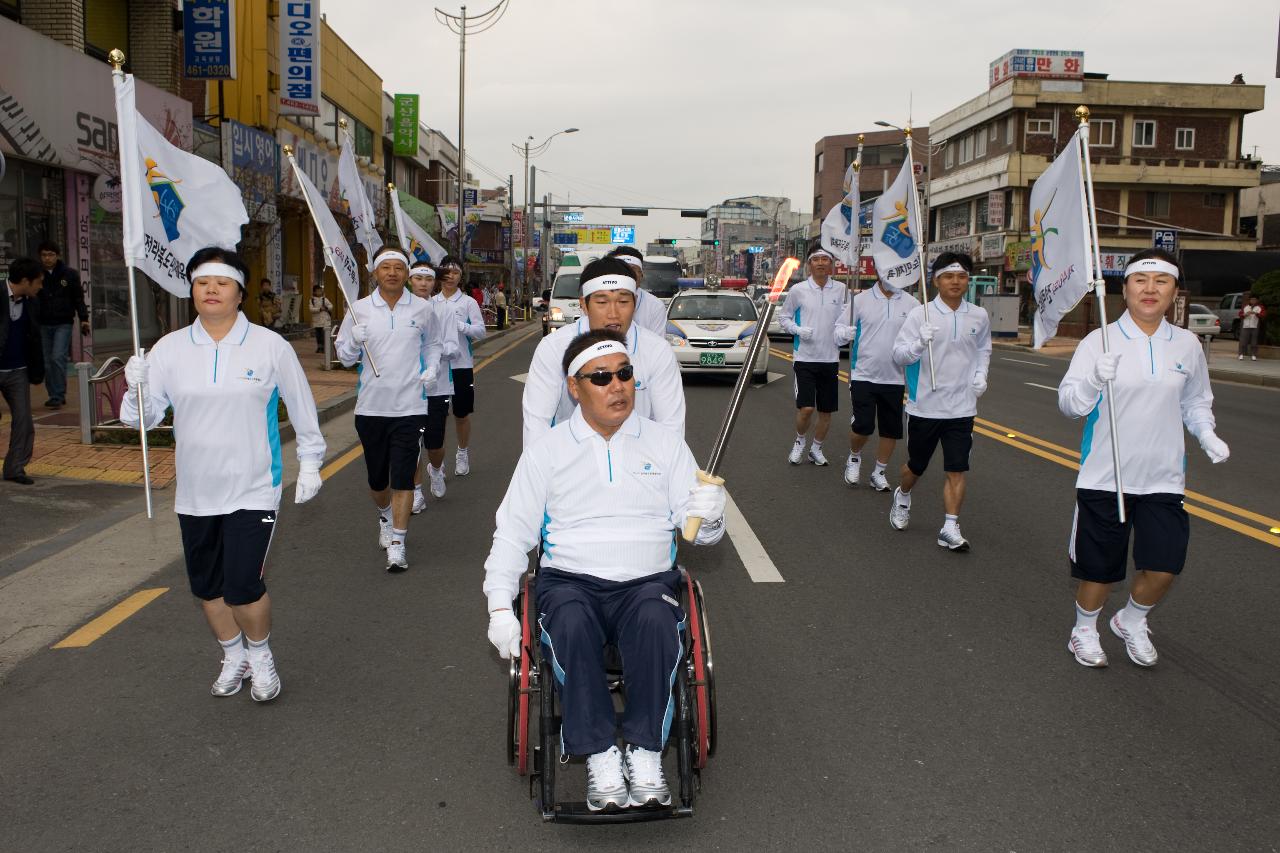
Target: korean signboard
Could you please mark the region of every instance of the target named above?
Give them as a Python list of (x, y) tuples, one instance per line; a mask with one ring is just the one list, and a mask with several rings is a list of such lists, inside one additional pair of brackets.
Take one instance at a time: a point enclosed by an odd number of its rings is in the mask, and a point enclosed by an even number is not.
[(1178, 247), (1178, 234), (1176, 229), (1154, 229), (1152, 233), (1153, 241), (1153, 248), (1161, 249), (1172, 254), (1176, 254)]
[[(279, 146), (292, 145), (297, 163), (325, 197), (331, 210), (346, 214), (345, 202), (338, 182), (338, 156), (326, 148), (318, 146), (295, 133), (282, 129), (276, 132)], [(380, 178), (361, 167), (359, 173), (365, 192), (373, 206), (376, 220), (381, 221), (386, 214), (386, 197), (385, 186)], [(304, 198), (293, 171), (281, 154), (282, 165), (279, 171), (279, 194), (298, 199)]]
[(321, 55), (320, 32), (320, 0), (280, 0), (278, 21), (279, 31), (280, 103), (278, 112), (282, 115), (318, 116), (320, 112)]
[(1031, 241), (1007, 241), (1005, 247), (1005, 268), (1010, 271), (1028, 271), (1031, 266)]
[(1125, 269), (1133, 256), (1133, 253), (1125, 253), (1109, 252), (1103, 249), (1100, 255), (1102, 267), (1103, 276), (1122, 276)]
[(993, 190), (988, 193), (987, 204), (986, 223), (987, 227), (1000, 228), (1004, 227), (1005, 213), (1005, 194), (1003, 190)]
[(184, 62), (183, 74), (187, 79), (200, 80), (236, 79), (236, 60), (234, 0), (185, 0), (183, 7)]
[(393, 143), (395, 156), (415, 157), (418, 153), (419, 149), (418, 133), (419, 129), (419, 94), (395, 94), (394, 98)]
[(253, 221), (270, 222), (276, 219), (275, 207), (277, 178), (277, 143), (272, 135), (231, 120), (224, 120), (222, 127), (223, 168), (240, 188), (245, 205)]
[(1069, 51), (1026, 49), (1014, 49), (990, 64), (989, 85), (993, 87), (1013, 78), (1068, 79), (1083, 79), (1084, 69), (1084, 53), (1080, 51)]

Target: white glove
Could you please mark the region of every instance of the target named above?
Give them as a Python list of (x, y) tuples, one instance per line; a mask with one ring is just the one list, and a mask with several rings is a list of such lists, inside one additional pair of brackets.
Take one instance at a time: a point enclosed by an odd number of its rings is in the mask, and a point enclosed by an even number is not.
[(834, 335), (837, 343), (841, 344), (848, 343), (854, 339), (855, 335), (854, 327), (842, 324), (836, 324), (834, 327)]
[(320, 474), (320, 460), (312, 458), (301, 460), (299, 472), (295, 487), (295, 504), (302, 504), (313, 498), (321, 490), (322, 482)]
[(458, 329), (459, 333), (465, 335), (470, 327), (470, 325), (462, 320), (458, 320)]
[(801, 340), (808, 341), (812, 339), (814, 335), (813, 329), (809, 327), (796, 327), (796, 334)]
[(977, 396), (980, 397), (984, 394), (988, 387), (987, 376), (981, 372), (975, 372), (972, 381), (972, 386)]
[(460, 355), (460, 348), (456, 342), (449, 340), (442, 345), (442, 357), (446, 360), (452, 361)]
[(433, 365), (422, 370), (419, 376), (419, 382), (423, 385), (424, 389), (428, 389), (436, 383), (438, 376), (438, 367)]
[(501, 658), (506, 659), (518, 657), (521, 653), (522, 628), (513, 611), (508, 609), (491, 612), (487, 635), (490, 642), (498, 651)]
[(919, 329), (919, 343), (926, 349), (933, 339), (938, 329), (935, 325), (926, 322), (921, 325)]
[(1100, 355), (1095, 363), (1094, 367), (1088, 378), (1089, 383), (1097, 390), (1101, 390), (1105, 387), (1107, 382), (1114, 380), (1117, 374), (1118, 363), (1121, 353), (1111, 352)]
[(1228, 460), (1230, 453), (1228, 445), (1216, 435), (1212, 429), (1205, 429), (1197, 437), (1202, 448), (1212, 463), (1217, 464)]
[(369, 338), (369, 327), (365, 324), (357, 323), (352, 325), (350, 330), (352, 340), (359, 345), (365, 344)]
[(129, 390), (136, 390), (139, 386), (146, 385), (149, 380), (149, 366), (145, 359), (135, 354), (129, 358), (124, 369), (124, 374)]
[(704, 524), (713, 525), (720, 523), (724, 516), (727, 494), (724, 486), (702, 483), (690, 490), (690, 495), (686, 510), (686, 517), (695, 517), (703, 519)]

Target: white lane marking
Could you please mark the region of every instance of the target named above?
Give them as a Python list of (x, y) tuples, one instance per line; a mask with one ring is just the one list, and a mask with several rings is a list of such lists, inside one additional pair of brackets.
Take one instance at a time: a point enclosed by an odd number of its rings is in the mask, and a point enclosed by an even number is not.
[(1023, 384), (1030, 386), (1052, 391), (1057, 392), (1058, 388), (1053, 386), (1049, 386), (1041, 384), (1030, 382), (1026, 382)]
[(732, 541), (740, 559), (754, 583), (783, 583), (784, 579), (756, 536), (731, 496), (726, 493), (726, 532)]
[(1001, 357), (1001, 360), (1039, 366), (1050, 366), (1050, 364), (1005, 357)]
[(771, 384), (777, 380), (785, 378), (785, 374), (780, 373), (768, 372), (767, 376), (767, 380), (765, 383), (765, 385)]
[(509, 378), (520, 383), (525, 384), (527, 379), (528, 373), (521, 373), (523, 374), (514, 375)]

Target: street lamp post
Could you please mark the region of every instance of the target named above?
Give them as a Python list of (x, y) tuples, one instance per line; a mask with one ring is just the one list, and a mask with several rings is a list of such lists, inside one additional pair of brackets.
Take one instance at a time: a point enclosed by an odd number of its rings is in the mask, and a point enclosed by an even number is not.
[[(521, 237), (524, 257), (522, 264), (527, 264), (531, 249), (529, 235), (531, 231), (530, 184), (530, 168), (529, 161), (531, 156), (537, 156), (547, 151), (552, 140), (559, 135), (579, 132), (577, 127), (570, 127), (554, 133), (537, 145), (531, 147), (530, 142), (534, 137), (529, 135), (522, 145), (512, 144), (512, 148), (519, 154), (523, 153), (524, 171), (524, 219)], [(532, 298), (532, 292), (524, 268), (520, 272), (530, 299)]]

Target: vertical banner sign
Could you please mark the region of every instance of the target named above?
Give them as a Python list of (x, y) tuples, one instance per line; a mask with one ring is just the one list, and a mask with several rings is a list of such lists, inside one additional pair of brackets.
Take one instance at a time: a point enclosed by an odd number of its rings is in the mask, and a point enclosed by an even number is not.
[(281, 0), (278, 20), (280, 41), (278, 54), (281, 80), (279, 113), (283, 115), (319, 116), (320, 112), (320, 15), (319, 0)]
[(419, 124), (419, 94), (395, 94), (394, 98), (393, 141), (395, 156), (415, 157), (419, 150), (418, 134)]
[(236, 79), (236, 65), (234, 0), (185, 0), (183, 8), (184, 58), (184, 77), (195, 80)]

